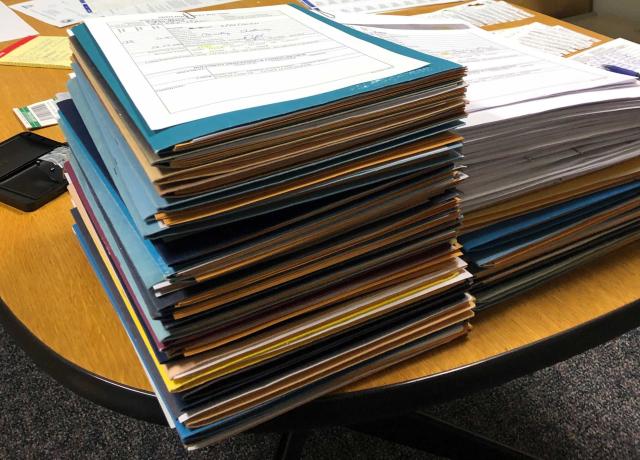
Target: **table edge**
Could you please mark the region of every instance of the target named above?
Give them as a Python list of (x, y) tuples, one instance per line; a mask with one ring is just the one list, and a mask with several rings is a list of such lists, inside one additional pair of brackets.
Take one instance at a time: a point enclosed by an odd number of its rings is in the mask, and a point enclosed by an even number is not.
[[(498, 385), (565, 360), (615, 338), (640, 326), (640, 299), (559, 333), (479, 361), (425, 377), (365, 390), (332, 394), (319, 398), (259, 426), (256, 431), (284, 431), (306, 429), (326, 425), (346, 425), (404, 414), (430, 405), (449, 401), (477, 391)], [(100, 376), (82, 368), (60, 355), (37, 337), (16, 317), (0, 297), (0, 323), (37, 366), (63, 385), (81, 396), (102, 406), (131, 417), (157, 424), (167, 423), (154, 393), (125, 385)]]
[(104, 407), (138, 419), (158, 424), (166, 424), (166, 420), (162, 413), (160, 406), (154, 394), (150, 392), (119, 383), (96, 374), (68, 360), (59, 354), (36, 336), (18, 319), (5, 302), (0, 297), (0, 323), (17, 344), (38, 367), (61, 384), (75, 393)]

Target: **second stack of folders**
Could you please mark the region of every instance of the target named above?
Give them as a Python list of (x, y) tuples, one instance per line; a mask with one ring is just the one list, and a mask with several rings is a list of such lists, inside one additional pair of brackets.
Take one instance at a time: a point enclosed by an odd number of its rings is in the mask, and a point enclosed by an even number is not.
[(586, 86), (579, 90), (557, 93), (557, 85), (563, 81), (561, 74), (550, 72), (548, 78), (540, 73), (540, 78), (550, 89), (549, 96), (536, 100), (526, 100), (510, 105), (482, 110), (471, 114), (464, 132), (466, 142), (464, 152), (470, 180), (461, 187), (465, 195), (463, 206), (465, 220), (463, 241), (467, 261), (473, 265), (475, 294), (480, 309), (489, 307), (556, 277), (564, 275), (592, 260), (640, 239), (640, 84), (636, 78), (607, 72), (598, 65), (591, 67), (581, 63), (588, 50), (558, 62), (575, 69), (565, 77), (576, 83), (587, 77)]
[(62, 126), (73, 153), (67, 168), (78, 237), (121, 318), (169, 420), (188, 447), (200, 447), (246, 429), (348, 383), (467, 333), (475, 304), (467, 292), (471, 277), (456, 239), (460, 222), (458, 185), (466, 176), (459, 165), (462, 138), (455, 131), (465, 114), (465, 67), (361, 33), (291, 5), (194, 13), (166, 13), (94, 19), (72, 29), (73, 71), (68, 87), (72, 99), (59, 102)]
[(463, 22), (430, 19), (429, 15), (407, 16), (376, 16), (346, 15), (336, 19), (372, 35), (463, 64), (468, 68), (468, 118), (460, 133), (464, 136), (463, 161), (469, 178), (460, 185), (464, 218), (461, 239), (466, 259), (474, 273), (472, 293), (476, 298), (478, 309), (489, 307), (608, 252), (640, 238), (640, 88), (636, 78), (607, 72), (598, 65), (591, 66), (581, 63), (594, 61), (583, 54), (567, 59), (544, 54)]

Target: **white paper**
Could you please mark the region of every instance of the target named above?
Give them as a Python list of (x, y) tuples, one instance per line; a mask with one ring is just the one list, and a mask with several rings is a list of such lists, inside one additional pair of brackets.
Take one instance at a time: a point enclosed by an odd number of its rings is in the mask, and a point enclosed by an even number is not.
[(90, 15), (90, 12), (84, 8), (82, 3), (78, 0), (31, 0), (26, 2), (10, 5), (13, 9), (41, 21), (56, 27), (65, 27), (81, 21)]
[(600, 103), (608, 101), (631, 100), (640, 100), (640, 85), (597, 91), (589, 91), (581, 93), (573, 93), (550, 98), (528, 101), (524, 103), (505, 106), (474, 113), (470, 114), (466, 120), (466, 124), (465, 128), (530, 116), (534, 114), (560, 109), (566, 107), (578, 107), (582, 105)]
[(546, 53), (561, 57), (575, 52), (589, 48), (601, 40), (577, 32), (559, 25), (551, 26), (537, 22), (522, 26), (504, 29), (491, 32), (494, 34), (506, 39), (515, 41), (520, 45), (539, 50)]
[(405, 57), (349, 35), (290, 6), (278, 5), (268, 7), (188, 13), (168, 13), (89, 19), (86, 24), (138, 109), (151, 129), (155, 130), (223, 113), (311, 96), (374, 80), (385, 78), (425, 66), (425, 62)]
[(0, 5), (0, 42), (18, 39), (33, 35), (37, 35), (39, 33), (1, 2)]
[[(630, 159), (637, 158), (637, 153), (640, 142), (631, 143), (625, 148), (609, 148), (610, 155), (597, 156), (589, 161), (579, 155), (572, 161), (559, 162), (555, 167), (540, 171), (533, 167), (531, 162), (527, 163), (519, 174), (511, 174), (503, 176), (496, 175), (486, 178), (490, 183), (489, 189), (481, 189), (476, 185), (470, 182), (463, 182), (458, 188), (463, 193), (462, 206), (464, 211), (468, 212), (486, 208), (494, 204), (546, 187), (618, 164)], [(501, 171), (503, 164), (495, 164), (492, 170)]]
[(463, 207), (466, 211), (485, 208), (493, 204), (554, 183), (594, 171), (638, 156), (640, 141), (640, 84), (612, 89), (590, 91), (525, 102), (483, 111), (470, 114), (467, 124), (461, 131), (466, 141), (463, 151), (470, 178), (458, 187), (464, 192)]
[(480, 1), (476, 1), (457, 6), (441, 9), (436, 12), (417, 15), (440, 19), (457, 20), (462, 20), (479, 27), (518, 21), (532, 17), (533, 15), (504, 1), (484, 0)]
[(86, 0), (94, 15), (103, 16), (152, 13), (184, 11), (228, 3), (235, 0), (148, 0), (144, 1), (118, 0)]
[(640, 44), (625, 39), (620, 38), (600, 45), (571, 57), (570, 59), (595, 67), (601, 67), (604, 65), (613, 65), (635, 71), (640, 72)]
[(467, 111), (471, 112), (560, 94), (619, 85), (635, 84), (634, 78), (615, 74), (552, 56), (514, 44), (479, 28), (461, 22), (446, 24), (423, 17), (380, 16), (370, 15), (344, 15), (337, 18), (340, 22), (348, 24), (366, 33), (401, 44), (408, 47), (462, 64), (468, 68)]
[(116, 0), (32, 0), (12, 5), (11, 8), (48, 24), (58, 27), (65, 27), (82, 21), (90, 17), (102, 17), (114, 15), (137, 14), (157, 12), (182, 11), (227, 3), (234, 0), (148, 0), (144, 1)]
[(341, 14), (376, 13), (388, 11), (394, 11), (428, 5), (451, 3), (452, 0), (301, 0), (312, 8), (334, 15)]

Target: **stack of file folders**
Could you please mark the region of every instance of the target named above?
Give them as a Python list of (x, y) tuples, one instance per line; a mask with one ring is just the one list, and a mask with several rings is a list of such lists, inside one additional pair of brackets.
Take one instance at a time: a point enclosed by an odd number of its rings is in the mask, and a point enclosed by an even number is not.
[(478, 309), (486, 308), (588, 261), (640, 238), (640, 85), (631, 79), (614, 88), (595, 88), (589, 91), (501, 107), (471, 115), (470, 126), (464, 129), (465, 143), (464, 153), (470, 179), (464, 185), (463, 211), (465, 215), (462, 243), (474, 273), (473, 294), (477, 297)]
[(460, 241), (475, 278), (472, 291), (479, 309), (489, 306), (598, 255), (634, 240), (638, 235), (638, 191), (634, 186), (640, 175), (640, 86), (635, 78), (613, 73), (575, 61), (547, 55), (463, 22), (433, 19), (428, 16), (364, 15), (337, 15), (336, 19), (361, 31), (430, 54), (458, 61), (468, 68), (467, 108), (468, 118), (459, 132), (464, 137), (463, 160), (469, 178), (461, 184), (463, 222)]
[[(362, 34), (295, 7), (276, 6), (189, 14), (168, 13), (90, 20), (72, 30), (73, 71), (68, 87), (71, 99), (59, 102), (60, 123), (73, 152), (66, 169), (73, 203), (74, 229), (122, 321), (167, 415), (187, 447), (200, 447), (256, 425), (341, 386), (467, 333), (475, 302), (467, 293), (470, 278), (456, 239), (460, 218), (457, 184), (465, 177), (457, 165), (462, 139), (453, 132), (464, 115), (464, 67)], [(233, 108), (206, 114), (215, 104)], [(176, 121), (190, 110), (197, 115)]]

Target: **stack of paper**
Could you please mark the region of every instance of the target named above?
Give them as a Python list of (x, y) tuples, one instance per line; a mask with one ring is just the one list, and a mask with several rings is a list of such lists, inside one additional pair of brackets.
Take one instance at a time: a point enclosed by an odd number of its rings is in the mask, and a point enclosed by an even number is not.
[(464, 23), (436, 22), (425, 17), (394, 17), (340, 16), (339, 20), (370, 34), (428, 53), (459, 62), (468, 67), (469, 114), (466, 126), (459, 131), (465, 136), (464, 161), (469, 178), (459, 187), (463, 194), (462, 207), (464, 218), (461, 241), (474, 275), (473, 293), (479, 308), (491, 305), (607, 251), (639, 238), (640, 211), (640, 86), (633, 77), (622, 76), (576, 62), (540, 53)]
[(293, 6), (270, 7), (188, 14), (172, 13), (93, 19), (73, 29), (74, 75), (68, 84), (72, 100), (59, 102), (60, 123), (74, 153), (67, 167), (78, 236), (121, 317), (169, 419), (189, 447), (199, 447), (248, 428), (347, 383), (466, 333), (475, 301), (465, 292), (470, 280), (456, 237), (460, 219), (457, 185), (465, 176), (457, 165), (462, 140), (454, 131), (465, 111), (463, 66), (365, 35)]
[(349, 0), (303, 0), (303, 3), (312, 9), (320, 11), (330, 15), (334, 15), (354, 13), (362, 14), (377, 13), (407, 9), (428, 5), (441, 4), (450, 2), (450, 0)]
[(474, 275), (473, 295), (477, 297), (477, 309), (486, 308), (561, 274), (591, 259), (640, 239), (640, 96), (640, 86), (632, 77), (611, 86), (596, 85), (578, 92), (525, 101), (474, 112), (468, 119), (468, 125), (462, 131), (465, 137), (465, 162), (470, 179), (460, 188), (464, 191), (463, 208), (465, 220), (461, 241)]
[(465, 131), (465, 162), (471, 177), (464, 186), (464, 209), (467, 216), (475, 220), (475, 213), (546, 187), (635, 158), (640, 148), (640, 87), (631, 79), (632, 86), (611, 89), (595, 90), (506, 106), (470, 115)]
[(640, 84), (631, 87), (581, 93), (497, 109), (491, 112), (503, 120), (475, 126), (465, 130), (469, 144), (465, 151), (469, 174), (475, 181), (466, 185), (464, 235), (462, 239), (467, 259), (473, 266), (475, 281), (473, 292), (478, 298), (478, 308), (485, 308), (600, 255), (640, 238)]

